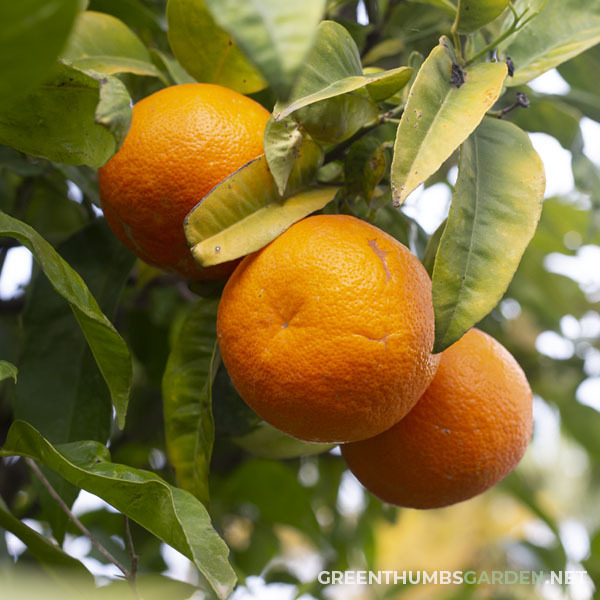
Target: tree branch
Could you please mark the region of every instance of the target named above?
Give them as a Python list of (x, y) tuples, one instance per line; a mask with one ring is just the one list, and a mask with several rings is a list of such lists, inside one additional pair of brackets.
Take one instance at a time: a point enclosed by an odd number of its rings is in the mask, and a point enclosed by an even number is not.
[(131, 572), (103, 546), (83, 524), (74, 514), (56, 491), (33, 459), (29, 458), (25, 458), (25, 462), (35, 474), (51, 496), (77, 527), (91, 542), (94, 547), (110, 562), (116, 566), (123, 574), (132, 587), (136, 588), (132, 578), (133, 569)]

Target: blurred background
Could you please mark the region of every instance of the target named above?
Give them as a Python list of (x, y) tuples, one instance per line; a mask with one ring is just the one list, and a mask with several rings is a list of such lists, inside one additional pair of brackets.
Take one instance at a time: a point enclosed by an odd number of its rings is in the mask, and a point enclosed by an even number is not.
[[(211, 480), (211, 516), (227, 542), (243, 584), (234, 593), (233, 600), (275, 600), (324, 598), (334, 600), (529, 598), (590, 600), (600, 595), (600, 456), (600, 90), (593, 75), (600, 67), (600, 48), (595, 48), (524, 86), (532, 106), (509, 116), (528, 132), (546, 167), (547, 187), (542, 218), (536, 234), (504, 299), (480, 326), (506, 346), (525, 370), (535, 395), (533, 440), (521, 465), (504, 482), (478, 498), (449, 508), (422, 512), (392, 508), (369, 495), (346, 469), (337, 449), (321, 455), (288, 460), (254, 457), (228, 440), (233, 434), (225, 417), (216, 423), (223, 434), (216, 443)], [(112, 460), (154, 470), (170, 481), (174, 477), (165, 455), (160, 383), (168, 353), (170, 325), (189, 303), (190, 294), (184, 283), (138, 264), (127, 284), (115, 320), (134, 353), (136, 382), (126, 430), (111, 437)], [(83, 167), (69, 167), (25, 156), (0, 146), (0, 206), (30, 224), (58, 248), (82, 227), (104, 229), (93, 170)], [(588, 576), (572, 585), (506, 586), (435, 586), (413, 585), (385, 586), (320, 585), (315, 579), (321, 570), (444, 570), (587, 571)], [(39, 285), (29, 251), (15, 244), (0, 249), (0, 342), (9, 361), (12, 348), (16, 354), (26, 295)], [(432, 180), (411, 195), (402, 210), (420, 231), (430, 235), (446, 217), (457, 170), (454, 157)], [(165, 1), (90, 0), (90, 9), (108, 12), (125, 21), (145, 42), (167, 51)], [(14, 513), (36, 530), (48, 532), (22, 463), (4, 458), (0, 474), (0, 491)], [(142, 572), (157, 572), (196, 584), (197, 573), (188, 560), (141, 529), (133, 527)], [(124, 553), (122, 522), (111, 507), (98, 498), (81, 491), (73, 512), (118, 555)], [(447, 28), (446, 15), (432, 7), (411, 13), (416, 21), (407, 25), (401, 2), (386, 25), (389, 36), (411, 35), (410, 42), (427, 51)], [(64, 549), (83, 561), (103, 585), (119, 575), (73, 527), (67, 525)], [(362, 2), (330, 2), (330, 13), (347, 26), (359, 45), (365, 42), (368, 19)], [(0, 564), (31, 561), (20, 541), (9, 533), (0, 536)], [(11, 383), (0, 383), (0, 427), (4, 433), (11, 418)], [(157, 81), (131, 77), (128, 86), (138, 98), (151, 92)], [(372, 64), (403, 64), (401, 50)]]

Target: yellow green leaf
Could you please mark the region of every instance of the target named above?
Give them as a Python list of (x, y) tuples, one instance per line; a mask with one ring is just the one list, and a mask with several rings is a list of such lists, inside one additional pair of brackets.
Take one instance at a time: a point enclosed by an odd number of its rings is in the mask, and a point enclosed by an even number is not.
[(460, 33), (470, 33), (477, 30), (493, 20), (501, 14), (509, 6), (509, 0), (459, 0), (456, 18), (453, 29)]
[(268, 168), (266, 158), (262, 155), (237, 171), (209, 193), (187, 216), (184, 225), (186, 236), (194, 257), (202, 266), (210, 266), (235, 259), (260, 249), (273, 240), (295, 222), (324, 207), (334, 196), (337, 191), (336, 187), (314, 188), (283, 198), (279, 197), (276, 184)]
[(408, 101), (399, 125), (395, 145), (391, 174), (394, 203), (399, 206), (417, 186), (438, 170), (441, 165), (480, 123), (486, 112), (495, 102), (499, 96), (507, 71), (505, 63), (481, 63), (462, 71), (457, 65), (449, 41), (442, 37), (439, 45), (435, 47), (423, 64), (410, 90)]
[(535, 231), (540, 216), (545, 185), (545, 176), (542, 162), (525, 133), (514, 124), (497, 119), (486, 118), (461, 148), (458, 177), (447, 222), (442, 234), (434, 263), (432, 280), (436, 335), (434, 351), (440, 352), (453, 343), (494, 308), (506, 290)]

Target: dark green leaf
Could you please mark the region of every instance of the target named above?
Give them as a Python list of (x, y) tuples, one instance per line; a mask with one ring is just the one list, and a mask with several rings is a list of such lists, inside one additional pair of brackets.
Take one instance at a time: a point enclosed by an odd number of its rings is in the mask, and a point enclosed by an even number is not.
[(0, 83), (0, 105), (9, 104), (16, 98), (25, 94), (40, 84), (47, 76), (66, 41), (78, 11), (78, 0), (20, 0), (16, 2), (7, 1), (0, 4), (0, 72), (2, 76)]
[(84, 578), (88, 583), (92, 583), (93, 579), (90, 574), (80, 561), (67, 554), (57, 545), (50, 540), (29, 527), (10, 513), (4, 502), (0, 496), (0, 527), (10, 532), (18, 538), (26, 545), (28, 550), (41, 565), (48, 574), (58, 583), (62, 583), (71, 576), (76, 575), (80, 578)]
[(0, 142), (25, 153), (69, 164), (84, 164), (94, 167), (102, 166), (112, 155), (116, 148), (115, 139), (107, 129), (95, 121), (96, 108), (100, 98), (100, 83), (90, 76), (68, 66), (59, 64), (55, 68), (52, 78), (16, 103), (9, 106), (0, 113)]
[(226, 32), (218, 26), (205, 5), (205, 0), (169, 0), (167, 8), (169, 42), (173, 53), (185, 70), (198, 81), (222, 85), (243, 93), (253, 93), (265, 87), (265, 83), (260, 74), (248, 61)]
[(500, 94), (507, 71), (505, 63), (480, 63), (464, 71), (464, 83), (452, 83), (451, 78), (456, 61), (448, 40), (443, 38), (423, 64), (411, 88), (408, 101), (398, 128), (391, 173), (394, 202), (399, 205), (421, 183), (438, 170), (441, 165), (480, 123), (486, 112), (494, 103)]
[(253, 64), (257, 66), (269, 84), (281, 98), (286, 98), (297, 73), (314, 41), (317, 26), (323, 15), (325, 7), (325, 0), (250, 0), (242, 2), (235, 0), (205, 0), (208, 8), (217, 23), (230, 34)]
[(199, 300), (188, 313), (178, 329), (178, 333), (174, 339), (162, 382), (167, 449), (176, 473), (179, 486), (190, 492), (207, 506), (209, 502), (208, 477), (214, 439), (214, 423), (212, 411), (212, 382), (221, 359), (215, 354), (216, 336), (216, 316), (218, 300)]
[(55, 291), (69, 303), (84, 334), (100, 370), (111, 392), (112, 403), (115, 407), (120, 426), (124, 425), (132, 377), (132, 369), (131, 358), (126, 345), (109, 320), (102, 312), (83, 280), (60, 256), (54, 249), (29, 226), (5, 214), (0, 211), (0, 232), (4, 235), (15, 238), (32, 252)]
[(432, 290), (436, 330), (435, 352), (440, 352), (453, 343), (494, 308), (506, 290), (533, 235), (540, 215), (545, 185), (544, 168), (527, 135), (514, 125), (498, 119), (486, 118), (461, 148), (458, 177), (447, 223), (441, 238), (433, 269)]
[(370, 204), (375, 188), (386, 172), (387, 166), (384, 144), (375, 136), (366, 136), (352, 144), (344, 163), (345, 177), (345, 192), (352, 197), (358, 196), (363, 198)]
[(110, 462), (109, 452), (103, 445), (93, 441), (64, 444), (55, 448), (32, 427), (25, 422), (16, 421), (9, 431), (5, 445), (0, 452), (2, 456), (21, 455), (42, 462), (70, 482), (100, 497), (190, 559), (207, 579), (219, 597), (225, 599), (231, 592), (236, 580), (235, 574), (227, 561), (228, 548), (211, 526), (210, 518), (203, 505), (188, 492), (172, 486), (153, 473)]

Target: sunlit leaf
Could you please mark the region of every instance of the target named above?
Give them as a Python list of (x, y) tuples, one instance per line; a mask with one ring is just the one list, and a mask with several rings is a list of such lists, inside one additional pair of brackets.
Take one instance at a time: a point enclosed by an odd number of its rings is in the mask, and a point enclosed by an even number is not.
[(88, 583), (93, 581), (89, 572), (80, 561), (63, 551), (58, 545), (28, 526), (11, 514), (3, 500), (0, 496), (0, 527), (14, 535), (26, 545), (28, 550), (55, 582), (63, 585), (66, 579), (75, 575)]
[(446, 226), (442, 234), (433, 269), (432, 287), (436, 335), (434, 352), (440, 352), (453, 343), (494, 308), (506, 290), (533, 235), (540, 215), (545, 185), (544, 168), (527, 135), (514, 125), (498, 119), (486, 118), (462, 147), (459, 163), (459, 173)]
[(0, 231), (2, 235), (13, 237), (31, 251), (55, 290), (59, 294), (70, 304), (74, 314), (84, 334), (100, 370), (111, 392), (112, 402), (115, 408), (120, 426), (124, 426), (132, 378), (132, 368), (131, 357), (127, 346), (100, 308), (81, 277), (66, 263), (54, 249), (29, 226), (5, 214), (0, 211)]
[(40, 84), (48, 76), (53, 64), (58, 56), (66, 41), (78, 11), (78, 0), (20, 0), (16, 2), (8, 1), (0, 3), (0, 74), (0, 105), (9, 104), (16, 98), (25, 94)]
[(304, 186), (291, 185), (291, 195), (282, 199), (263, 155), (244, 166), (211, 191), (187, 216), (184, 225), (186, 236), (195, 259), (205, 267), (244, 256), (265, 246), (295, 222), (322, 208), (333, 198), (338, 188), (333, 187), (308, 189), (294, 194), (293, 190)]
[(511, 57), (515, 65), (515, 73), (513, 78), (508, 78), (506, 84), (510, 86), (519, 86), (581, 53), (600, 42), (600, 2), (582, 2), (578, 0), (549, 0), (544, 9), (521, 30), (507, 40), (501, 47), (504, 54)]
[(469, 33), (473, 32), (487, 24), (500, 15), (509, 6), (509, 0), (458, 0), (458, 6), (454, 29), (460, 33)]
[(322, 0), (248, 0), (242, 2), (236, 0), (204, 0), (218, 25), (230, 34), (253, 64), (257, 66), (270, 85), (280, 97), (286, 98), (295, 77), (314, 41), (317, 26), (323, 15), (326, 2)]
[(100, 497), (165, 542), (189, 558), (207, 579), (219, 597), (225, 600), (231, 592), (236, 580), (235, 574), (227, 560), (229, 549), (212, 527), (209, 516), (201, 502), (185, 491), (168, 484), (154, 473), (110, 462), (110, 455), (105, 446), (96, 442), (75, 442), (54, 447), (31, 426), (23, 421), (15, 421), (11, 427), (0, 455), (5, 456), (18, 455), (27, 456), (41, 462), (72, 483)]
[(151, 62), (149, 52), (140, 40), (123, 22), (111, 15), (104, 13), (92, 11), (86, 11), (78, 15), (67, 45), (61, 53), (61, 58), (68, 64), (81, 70), (89, 69), (108, 74), (113, 74), (126, 72), (140, 75), (159, 76), (160, 74)]
[(480, 63), (464, 71), (464, 83), (457, 82), (453, 83), (452, 77), (457, 68), (449, 41), (443, 37), (423, 64), (411, 88), (408, 101), (398, 128), (391, 173), (394, 202), (400, 205), (416, 187), (434, 173), (459, 145), (464, 141), (480, 122), (488, 109), (494, 104), (500, 94), (507, 71), (505, 63)]
[(178, 334), (173, 343), (162, 381), (167, 450), (176, 473), (179, 486), (190, 492), (207, 506), (209, 499), (208, 477), (214, 437), (214, 425), (211, 394), (212, 382), (220, 359), (215, 355), (216, 335), (216, 316), (218, 300), (200, 300), (188, 313), (178, 329)]
[(247, 59), (233, 42), (229, 34), (218, 26), (205, 4), (205, 0), (169, 0), (167, 7), (168, 33), (170, 45), (174, 55), (186, 71), (198, 81), (222, 85), (233, 89), (241, 93), (252, 93), (264, 88), (266, 84), (256, 68), (249, 63)]
[(13, 379), (16, 384), (17, 378), (18, 371), (16, 367), (11, 363), (0, 359), (0, 381), (2, 381), (9, 378)]

